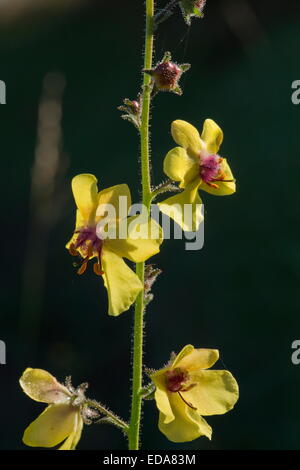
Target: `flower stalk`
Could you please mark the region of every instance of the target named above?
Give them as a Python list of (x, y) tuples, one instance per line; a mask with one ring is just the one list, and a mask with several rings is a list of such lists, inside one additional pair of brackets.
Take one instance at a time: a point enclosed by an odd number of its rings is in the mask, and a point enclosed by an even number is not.
[(120, 418), (114, 413), (109, 410), (104, 406), (98, 402), (94, 400), (89, 400), (88, 398), (85, 402), (85, 406), (88, 407), (96, 409), (99, 413), (105, 416), (105, 418), (101, 418), (100, 421), (103, 421), (104, 419), (108, 419), (110, 423), (123, 430), (124, 433), (127, 434), (129, 430), (129, 425)]
[[(141, 391), (142, 389), (143, 353), (144, 301), (144, 288), (139, 294), (136, 300), (134, 318), (133, 360), (132, 398), (130, 424), (128, 436), (129, 442), (129, 450), (138, 450), (140, 441), (140, 430), (142, 399)], [(147, 207), (148, 212), (150, 211), (151, 197), (152, 199), (151, 188), (150, 163), (149, 126), (150, 115), (151, 93), (152, 89), (151, 84), (151, 76), (144, 72), (142, 94), (142, 110), (140, 134), (141, 150), (142, 195), (142, 199), (143, 205)], [(146, 0), (146, 25), (144, 63), (144, 70), (152, 69), (153, 47), (153, 42), (154, 36), (153, 32), (154, 8), (154, 0)], [(136, 274), (144, 286), (145, 268), (145, 263), (141, 262), (136, 264)]]

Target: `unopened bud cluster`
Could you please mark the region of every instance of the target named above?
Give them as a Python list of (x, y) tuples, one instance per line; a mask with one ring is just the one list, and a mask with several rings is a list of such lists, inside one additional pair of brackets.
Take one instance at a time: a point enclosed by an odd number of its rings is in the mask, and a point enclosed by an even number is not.
[(142, 106), (140, 94), (137, 99), (138, 100), (132, 100), (132, 101), (128, 99), (127, 98), (123, 100), (123, 105), (118, 107), (118, 109), (124, 113), (121, 117), (126, 120), (132, 122), (137, 129), (140, 129), (141, 123), (141, 118)]

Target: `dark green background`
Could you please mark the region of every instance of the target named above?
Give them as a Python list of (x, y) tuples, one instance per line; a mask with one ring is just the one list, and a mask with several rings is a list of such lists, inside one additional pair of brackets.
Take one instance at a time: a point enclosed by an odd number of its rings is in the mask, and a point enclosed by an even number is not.
[[(300, 449), (299, 427), (300, 413), (300, 368), (291, 363), (291, 342), (300, 337), (299, 310), (300, 256), (299, 195), (300, 152), (299, 137), (300, 108), (291, 103), (291, 82), (299, 78), (299, 2), (250, 1), (208, 1), (205, 20), (194, 22), (188, 30), (178, 12), (158, 30), (155, 60), (161, 59), (165, 50), (170, 50), (178, 62), (190, 62), (193, 68), (183, 77), (184, 97), (163, 93), (155, 99), (152, 112), (152, 152), (153, 182), (157, 184), (163, 179), (162, 164), (166, 152), (175, 145), (170, 134), (170, 122), (179, 118), (190, 122), (200, 129), (205, 118), (210, 117), (219, 123), (226, 135), (220, 154), (226, 156), (237, 179), (237, 194), (221, 199), (203, 193), (205, 205), (205, 246), (200, 252), (184, 251), (184, 241), (167, 241), (162, 247), (161, 254), (153, 259), (164, 271), (154, 288), (155, 298), (146, 315), (145, 365), (159, 369), (168, 359), (171, 351), (179, 351), (185, 344), (220, 349), (221, 359), (218, 368), (226, 367), (234, 374), (240, 384), (240, 399), (234, 410), (227, 415), (207, 418), (213, 429), (213, 441), (203, 438), (189, 443), (176, 445), (168, 441), (157, 429), (158, 413), (154, 402), (145, 402), (143, 418), (143, 449)], [(73, 231), (74, 207), (70, 187), (70, 178), (83, 171), (98, 175), (102, 188), (125, 182), (129, 183), (135, 202), (139, 201), (139, 145), (136, 131), (130, 124), (121, 120), (116, 109), (124, 97), (135, 98), (141, 81), (144, 23), (143, 0), (106, 2), (100, 0), (63, 15), (44, 13), (1, 27), (0, 78), (7, 84), (7, 105), (0, 107), (2, 214), (1, 312), (0, 337), (7, 345), (7, 365), (0, 366), (0, 449), (23, 449), (22, 432), (44, 407), (25, 396), (18, 385), (18, 379), (26, 366), (45, 368), (61, 380), (71, 373), (75, 386), (84, 381), (90, 382), (89, 396), (105, 403), (126, 419), (130, 401), (130, 349), (132, 338), (132, 309), (116, 319), (108, 317), (106, 292), (98, 278), (90, 272), (79, 278), (64, 245)], [(63, 104), (63, 128), (65, 164), (57, 181), (53, 205), (57, 218), (51, 228), (48, 240), (43, 238), (43, 227), (29, 227), (31, 170), (34, 159), (39, 99), (45, 74), (54, 70), (62, 71), (67, 82)], [(91, 426), (84, 429), (78, 449), (126, 449), (126, 443), (119, 431), (107, 426)], [(47, 255), (43, 271), (44, 287), (42, 291), (35, 273), (36, 257), (28, 257), (29, 233)]]

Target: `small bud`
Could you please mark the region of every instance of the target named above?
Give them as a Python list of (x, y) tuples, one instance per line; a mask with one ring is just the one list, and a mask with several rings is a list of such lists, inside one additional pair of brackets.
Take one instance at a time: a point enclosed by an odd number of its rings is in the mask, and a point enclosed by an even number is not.
[(169, 91), (181, 95), (182, 91), (178, 83), (179, 80), (184, 72), (185, 72), (190, 68), (190, 64), (184, 64), (180, 65), (172, 61), (170, 52), (166, 52), (161, 62), (156, 65), (154, 69), (148, 70), (143, 71), (151, 75), (154, 87), (153, 90), (153, 94), (155, 94), (159, 91)]
[(162, 272), (159, 268), (155, 268), (153, 264), (146, 265), (145, 272), (144, 290), (145, 288), (144, 297), (144, 301), (145, 307), (153, 300), (154, 296), (151, 291), (153, 285), (157, 278), (161, 273)]
[(150, 292), (153, 285), (157, 278), (162, 272), (163, 271), (158, 268), (155, 268), (153, 264), (149, 264), (145, 266), (145, 293), (147, 294)]
[(139, 102), (135, 100), (131, 101), (128, 99), (124, 99), (124, 104), (129, 108), (132, 113), (133, 114), (138, 115), (140, 112), (140, 104)]
[(140, 129), (141, 123), (141, 110), (142, 112), (141, 96), (139, 95), (137, 100), (132, 100), (132, 101), (128, 99), (127, 98), (123, 100), (124, 105), (118, 107), (119, 110), (125, 113), (121, 117), (124, 119), (129, 121), (133, 123), (137, 129)]
[(194, 17), (203, 18), (204, 15), (203, 12), (206, 2), (206, 0), (183, 0), (179, 2), (179, 4), (185, 21), (189, 26), (191, 23), (191, 18)]
[(144, 306), (145, 308), (151, 303), (154, 297), (155, 296), (151, 293), (147, 293), (149, 294), (145, 294), (144, 297)]
[(100, 412), (95, 409), (88, 407), (83, 407), (81, 414), (83, 419), (84, 423), (88, 425), (92, 424), (95, 420), (100, 418)]

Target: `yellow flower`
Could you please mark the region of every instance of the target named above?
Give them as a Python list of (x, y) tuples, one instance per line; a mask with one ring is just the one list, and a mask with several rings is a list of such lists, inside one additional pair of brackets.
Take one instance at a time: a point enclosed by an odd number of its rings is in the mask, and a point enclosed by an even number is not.
[(31, 398), (36, 401), (46, 403), (49, 405), (39, 416), (39, 417), (28, 426), (23, 435), (23, 441), (27, 446), (36, 447), (53, 447), (64, 442), (58, 450), (74, 450), (81, 436), (83, 425), (83, 421), (80, 410), (80, 400), (77, 406), (75, 404), (72, 393), (68, 388), (61, 384), (50, 374), (44, 370), (38, 369), (27, 368), (20, 379), (20, 384), (24, 392)]
[[(177, 120), (172, 123), (171, 130), (172, 135), (175, 141), (181, 147), (176, 147), (169, 151), (164, 160), (164, 172), (171, 179), (180, 183), (179, 185), (184, 191), (169, 198), (159, 204), (160, 210), (167, 215), (175, 220), (184, 230), (191, 231), (197, 230), (203, 218), (201, 211), (201, 206), (202, 202), (198, 193), (198, 188), (214, 195), (230, 195), (236, 191), (235, 181), (227, 161), (219, 156), (218, 152), (223, 140), (223, 133), (219, 126), (211, 119), (206, 119), (204, 123), (202, 134), (200, 136), (196, 128), (187, 122), (181, 120)], [(192, 213), (193, 217), (183, 217), (185, 204), (190, 204), (192, 208)]]
[[(140, 280), (124, 261), (123, 257), (137, 263), (144, 261), (159, 252), (159, 248), (162, 241), (162, 231), (158, 224), (153, 220), (147, 217), (145, 222), (139, 222), (139, 217), (127, 217), (128, 211), (131, 205), (131, 197), (129, 187), (125, 184), (117, 185), (98, 192), (96, 176), (89, 174), (81, 174), (74, 177), (72, 181), (72, 188), (77, 208), (76, 224), (74, 234), (67, 247), (72, 255), (79, 255), (83, 260), (77, 274), (82, 274), (86, 269), (88, 261), (95, 257), (94, 272), (103, 277), (105, 286), (108, 292), (109, 304), (108, 314), (115, 316), (130, 308), (143, 287)], [(125, 226), (125, 236), (118, 236), (123, 231)], [(110, 229), (106, 232), (105, 231), (109, 224)], [(114, 209), (112, 214), (109, 209)]]
[(216, 415), (223, 414), (232, 409), (238, 399), (239, 394), (238, 385), (231, 373), (225, 370), (208, 370), (219, 358), (219, 350), (205, 349), (196, 349), (191, 345), (186, 345), (169, 365), (150, 376), (156, 387), (155, 396), (156, 403), (159, 410), (159, 430), (170, 440), (174, 442), (182, 442), (191, 441), (203, 435), (211, 439), (212, 429), (202, 416)]

